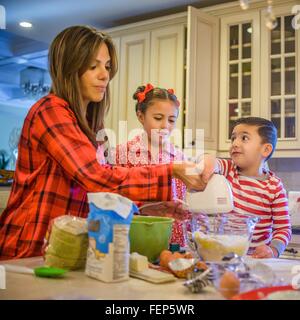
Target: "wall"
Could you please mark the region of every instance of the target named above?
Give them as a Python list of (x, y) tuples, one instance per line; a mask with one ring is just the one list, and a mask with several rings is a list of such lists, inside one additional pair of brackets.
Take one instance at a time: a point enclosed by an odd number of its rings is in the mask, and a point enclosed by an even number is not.
[[(22, 128), (25, 117), (28, 111), (28, 108), (22, 107), (21, 102), (18, 107), (9, 104), (5, 102), (0, 102), (0, 150), (5, 150), (10, 158), (11, 154), (12, 156), (11, 149), (9, 143), (10, 134), (14, 128)], [(15, 169), (10, 167), (6, 167), (6, 169)]]
[(285, 158), (269, 159), (268, 163), (270, 170), (275, 172), (278, 177), (282, 179), (284, 185), (287, 191), (300, 191), (300, 151), (299, 154), (299, 158)]

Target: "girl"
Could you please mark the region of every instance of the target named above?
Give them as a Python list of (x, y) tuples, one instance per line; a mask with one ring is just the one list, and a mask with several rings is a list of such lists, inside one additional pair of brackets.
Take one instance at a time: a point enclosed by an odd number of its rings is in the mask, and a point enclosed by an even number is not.
[[(143, 127), (143, 132), (124, 144), (117, 146), (116, 150), (116, 154), (111, 153), (111, 160), (116, 160), (117, 165), (121, 165), (130, 168), (135, 167), (139, 167), (152, 164), (168, 164), (175, 161), (181, 162), (185, 159), (183, 153), (172, 145), (169, 139), (170, 135), (175, 127), (179, 111), (179, 102), (172, 89), (165, 89), (154, 87), (150, 84), (138, 87), (132, 98), (137, 100), (135, 108), (136, 114), (139, 121)], [(179, 243), (182, 247), (184, 245), (181, 219), (187, 219), (186, 212), (180, 210), (180, 206), (178, 206), (174, 216), (176, 219), (173, 228), (171, 242)], [(172, 199), (183, 199), (185, 195), (186, 189), (185, 185), (179, 180), (174, 178), (172, 181)], [(162, 215), (162, 206), (151, 207), (146, 204), (145, 209), (142, 213), (145, 214), (147, 205), (147, 214), (155, 215)], [(166, 213), (169, 214), (170, 210), (165, 206)], [(139, 206), (144, 205), (139, 202)]]
[[(52, 85), (50, 94), (42, 98), (33, 105), (26, 116), (22, 130), (18, 148), (18, 156), (12, 189), (7, 207), (0, 217), (0, 259), (20, 258), (40, 255), (44, 237), (50, 220), (58, 216), (69, 214), (86, 218), (88, 211), (87, 192), (117, 192), (130, 199), (143, 201), (166, 200), (171, 199), (171, 177), (181, 178), (189, 188), (204, 189), (205, 183), (199, 175), (187, 176), (185, 170), (194, 164), (169, 164), (131, 169), (98, 164), (96, 157), (96, 132), (104, 127), (104, 116), (109, 106), (109, 82), (117, 72), (117, 62), (115, 48), (109, 37), (93, 28), (82, 26), (74, 26), (66, 29), (56, 36), (49, 49), (49, 63)], [(204, 180), (208, 179), (213, 170), (209, 165)]]

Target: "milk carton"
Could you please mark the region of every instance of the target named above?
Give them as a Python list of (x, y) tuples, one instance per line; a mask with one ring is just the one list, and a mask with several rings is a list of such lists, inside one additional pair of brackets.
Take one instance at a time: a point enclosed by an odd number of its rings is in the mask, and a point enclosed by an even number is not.
[(137, 207), (131, 200), (117, 194), (101, 192), (103, 193), (87, 193), (90, 211), (88, 218), (88, 230), (89, 244), (86, 267), (85, 273), (89, 276), (105, 282), (113, 282), (125, 280), (129, 279), (129, 259), (130, 255), (129, 246), (129, 230), (131, 221), (134, 213), (139, 211)]

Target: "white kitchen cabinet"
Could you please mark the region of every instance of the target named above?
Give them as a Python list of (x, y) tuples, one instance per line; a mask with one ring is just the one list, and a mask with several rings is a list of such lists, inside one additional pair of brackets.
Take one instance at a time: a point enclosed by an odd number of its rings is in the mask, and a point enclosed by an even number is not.
[[(181, 139), (174, 139), (178, 147), (190, 147), (195, 143), (196, 129), (204, 129), (205, 148), (216, 150), (217, 142), (218, 110), (217, 106), (218, 100), (218, 19), (203, 13), (199, 10), (190, 8), (188, 14), (186, 12), (127, 25), (107, 30), (119, 47), (119, 72), (112, 85), (112, 107), (106, 123), (111, 125), (112, 129), (118, 132), (119, 121), (127, 121), (127, 134), (133, 129), (141, 127), (136, 118), (135, 111), (135, 102), (132, 97), (137, 86), (149, 82), (156, 86), (167, 88), (173, 88), (180, 102), (180, 111), (177, 123), (177, 137), (181, 135)], [(184, 135), (184, 129), (192, 129), (193, 133)], [(122, 128), (121, 139), (126, 136)]]
[[(155, 86), (174, 89), (176, 95), (181, 104), (179, 108), (179, 114), (176, 125), (176, 128), (182, 132), (183, 124), (184, 106), (183, 102), (184, 96), (184, 50), (185, 30), (183, 24), (177, 24), (172, 26), (168, 26), (151, 31), (151, 44), (150, 67), (150, 82)], [(179, 145), (182, 146), (182, 139), (180, 139)]]
[[(251, 1), (251, 7), (245, 11), (240, 10), (238, 1), (202, 9), (188, 8), (187, 12), (130, 24), (107, 30), (112, 36), (118, 48), (119, 64), (119, 71), (112, 84), (112, 109), (107, 120), (115, 131), (118, 132), (119, 120), (127, 120), (128, 127), (127, 132), (140, 126), (135, 116), (135, 102), (132, 97), (137, 86), (149, 82), (159, 86), (174, 89), (181, 103), (177, 127), (182, 135), (182, 140), (176, 145), (183, 146), (188, 150), (199, 146), (194, 146), (197, 140), (197, 129), (201, 131), (198, 137), (203, 137), (203, 143), (200, 148), (204, 146), (205, 152), (213, 152), (221, 156), (227, 156), (230, 143), (230, 133), (234, 120), (240, 117), (253, 116), (261, 116), (273, 120), (278, 127), (279, 135), (278, 144), (274, 156), (281, 157), (300, 156), (300, 104), (299, 99), (300, 73), (298, 69), (300, 64), (300, 50), (299, 29), (295, 33), (295, 41), (284, 28), (286, 16), (290, 16), (292, 8), (297, 2), (290, 0), (274, 0), (274, 10), (276, 15), (281, 16), (281, 28), (279, 33), (275, 31), (270, 32), (265, 26), (264, 19), (265, 1)], [(280, 94), (272, 95), (272, 88), (280, 76)], [(294, 40), (294, 52), (284, 52), (286, 42), (291, 46)], [(272, 54), (272, 44), (281, 48), (280, 53)], [(291, 88), (294, 74), (294, 91), (285, 92), (287, 85)], [(121, 140), (127, 137), (123, 128), (120, 135)], [(184, 130), (191, 129), (191, 133)], [(280, 69), (277, 65), (280, 60)]]
[(293, 1), (282, 1), (287, 4), (276, 1), (274, 11), (278, 21), (278, 27), (271, 31), (265, 26), (265, 8), (258, 4), (257, 8), (233, 14), (227, 13), (221, 17), (221, 28), (220, 43), (221, 47), (220, 66), (220, 96), (219, 109), (220, 117), (219, 152), (225, 155), (230, 145), (230, 136), (232, 125), (238, 117), (259, 116), (272, 120), (278, 130), (278, 141), (276, 151), (273, 157), (291, 157), (300, 155), (300, 102), (298, 97), (300, 90), (300, 73), (298, 69), (300, 64), (300, 35), (299, 30), (294, 30), (291, 24), (293, 18), (292, 7), (297, 3)]
[[(176, 24), (159, 28), (153, 28), (153, 25), (147, 30), (140, 32), (141, 28), (130, 25), (124, 26), (116, 33), (121, 35), (116, 37), (112, 31), (109, 32), (112, 36), (115, 43), (119, 43), (118, 59), (119, 61), (119, 71), (116, 79), (113, 79), (112, 92), (112, 105), (108, 120), (111, 127), (117, 134), (117, 142), (120, 143), (124, 142), (126, 138), (131, 139), (137, 132), (141, 126), (136, 117), (135, 108), (136, 101), (132, 97), (137, 87), (144, 84), (151, 83), (155, 86), (169, 88), (173, 88), (179, 100), (182, 101), (183, 95), (184, 37), (184, 26), (181, 24)], [(180, 130), (182, 129), (183, 109), (180, 107), (180, 114), (177, 125)], [(120, 128), (120, 120), (122, 122)]]
[[(218, 120), (218, 105), (219, 57), (219, 19), (192, 7), (189, 7), (188, 12), (187, 39), (187, 67), (186, 86), (186, 122), (185, 129), (191, 129), (193, 133), (185, 136), (185, 147), (189, 148), (193, 146), (198, 149), (204, 148), (206, 152), (214, 152), (217, 150)], [(203, 145), (198, 145), (200, 139), (203, 139)], [(200, 131), (197, 138), (197, 130)]]
[[(261, 34), (261, 62), (264, 67), (261, 70), (261, 82), (268, 84), (261, 94), (261, 105), (265, 107), (261, 111), (262, 116), (271, 119), (276, 126), (278, 131), (278, 138), (277, 149), (279, 154), (293, 155), (294, 154), (300, 156), (300, 101), (299, 97), (300, 91), (300, 34), (299, 30), (295, 30), (292, 25), (292, 21), (294, 17), (291, 12), (292, 5), (273, 8), (277, 19), (278, 26), (274, 30), (270, 30), (263, 28)], [(264, 22), (262, 17), (262, 23)]]
[(140, 32), (142, 33), (132, 34), (121, 38), (120, 63), (120, 78), (118, 96), (119, 94), (119, 120), (127, 121), (127, 126), (128, 132), (139, 127), (139, 123), (135, 115), (135, 100), (133, 100), (132, 96), (138, 86), (148, 82), (149, 76), (150, 39), (150, 35), (149, 32)]
[(221, 18), (221, 47), (220, 51), (222, 52), (220, 62), (220, 103), (219, 101), (220, 113), (219, 151), (229, 150), (232, 127), (235, 120), (241, 117), (252, 116), (260, 116), (260, 110), (259, 100), (260, 94), (259, 77), (260, 63), (260, 19), (259, 12), (244, 12), (237, 14), (231, 15)]
[[(149, 77), (149, 67), (150, 45), (150, 34), (147, 32), (139, 32), (141, 33), (132, 34), (121, 37), (114, 37), (113, 40), (116, 46), (119, 65), (119, 69), (115, 77), (112, 81), (111, 92), (111, 108), (106, 121), (106, 128), (112, 129), (116, 134), (117, 143), (123, 143), (126, 136), (124, 130), (128, 130), (128, 134), (133, 129), (139, 127), (138, 121), (135, 115), (135, 102), (132, 97), (138, 85), (142, 84), (148, 81)], [(120, 121), (128, 121), (125, 123), (120, 124)]]

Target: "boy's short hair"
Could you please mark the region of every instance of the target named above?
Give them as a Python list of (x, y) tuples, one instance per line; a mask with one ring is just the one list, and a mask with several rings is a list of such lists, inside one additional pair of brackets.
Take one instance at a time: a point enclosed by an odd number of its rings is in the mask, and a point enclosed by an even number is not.
[(232, 129), (233, 130), (237, 125), (242, 124), (248, 125), (251, 126), (256, 126), (258, 129), (258, 133), (262, 140), (262, 143), (270, 143), (272, 146), (272, 151), (265, 161), (266, 161), (271, 158), (272, 155), (275, 150), (276, 145), (277, 141), (277, 130), (274, 124), (269, 120), (259, 117), (247, 117), (243, 118), (240, 118), (236, 120)]

